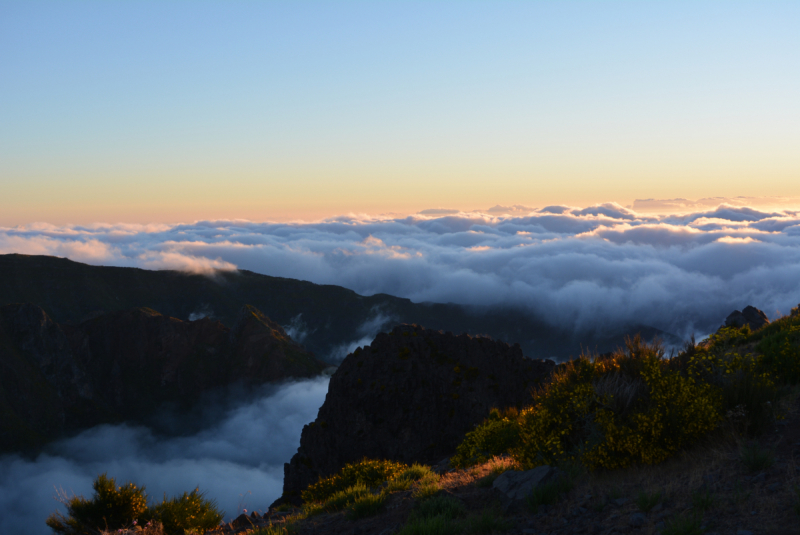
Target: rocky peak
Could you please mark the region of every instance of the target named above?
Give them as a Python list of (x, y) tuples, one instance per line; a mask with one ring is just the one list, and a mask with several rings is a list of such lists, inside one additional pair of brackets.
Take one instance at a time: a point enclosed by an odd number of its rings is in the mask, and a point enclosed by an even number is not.
[(366, 457), (433, 464), (453, 452), (465, 433), (482, 421), (493, 407), (520, 406), (529, 400), (531, 389), (548, 377), (554, 366), (554, 362), (524, 358), (520, 347), (491, 339), (431, 330), (415, 325), (401, 325), (386, 333), (379, 334), (371, 344), (347, 356), (331, 379), (328, 393), (315, 421), (303, 428), (299, 451), (285, 467), (284, 499), (295, 500), (301, 491), (320, 477), (334, 473), (345, 464)]
[(726, 319), (724, 326), (740, 328), (746, 325), (748, 325), (753, 332), (768, 324), (769, 320), (764, 312), (752, 306), (747, 306), (742, 311), (736, 310), (731, 313)]
[(229, 337), (232, 348), (231, 368), (247, 382), (252, 377), (267, 378), (267, 380), (276, 381), (289, 376), (309, 377), (320, 373), (327, 365), (318, 360), (301, 345), (291, 339), (281, 325), (273, 321), (253, 306), (245, 305), (241, 310)]

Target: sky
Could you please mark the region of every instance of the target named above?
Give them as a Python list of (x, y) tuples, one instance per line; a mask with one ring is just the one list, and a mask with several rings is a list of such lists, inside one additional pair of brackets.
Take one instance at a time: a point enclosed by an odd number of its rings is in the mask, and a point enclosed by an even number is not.
[(791, 2), (51, 2), (0, 1), (0, 225), (123, 223), (189, 223), (200, 220), (307, 221), (347, 214), (406, 215), (434, 207), (471, 211), (496, 205), (541, 207), (556, 204), (586, 207), (611, 201), (629, 207), (635, 200), (747, 196), (800, 197), (800, 31), (800, 3)]
[[(684, 337), (712, 333), (732, 310), (754, 305), (774, 319), (800, 303), (800, 3), (719, 1), (327, 2), (0, 0), (0, 253), (53, 254), (86, 263), (203, 272), (240, 269), (346, 287), (365, 295), (383, 292), (419, 301), (513, 306), (578, 334), (636, 322)], [(92, 479), (102, 471), (146, 485), (154, 496), (202, 487), (231, 516), (243, 508), (262, 510), (280, 493), (281, 468), (298, 446), (301, 426), (314, 418), (327, 390), (327, 378), (267, 387), (260, 395), (235, 402), (216, 401), (204, 425), (185, 437), (165, 437), (146, 427), (97, 427), (56, 444), (36, 459), (0, 457), (0, 532), (48, 532), (43, 520), (55, 507), (53, 486), (88, 495)], [(378, 311), (337, 358), (392, 322)]]

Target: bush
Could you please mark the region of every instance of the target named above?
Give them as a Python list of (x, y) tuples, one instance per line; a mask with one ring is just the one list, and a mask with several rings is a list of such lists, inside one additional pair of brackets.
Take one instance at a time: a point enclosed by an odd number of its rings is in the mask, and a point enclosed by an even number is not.
[(185, 532), (204, 531), (218, 525), (223, 516), (212, 501), (205, 500), (199, 489), (175, 498), (167, 499), (155, 506), (147, 506), (148, 498), (144, 489), (130, 482), (118, 487), (114, 478), (110, 478), (105, 474), (101, 474), (93, 483), (94, 495), (90, 501), (79, 495), (64, 499), (68, 514), (67, 518), (56, 511), (46, 521), (47, 525), (57, 533), (72, 535), (93, 534), (103, 530), (118, 530), (131, 527), (135, 524), (144, 525), (163, 524), (163, 530), (166, 535), (184, 535)]
[(336, 493), (342, 491), (360, 483), (368, 487), (375, 487), (395, 478), (411, 468), (405, 464), (393, 461), (365, 459), (359, 462), (345, 465), (338, 473), (325, 478), (321, 478), (318, 482), (311, 485), (300, 494), (304, 502), (323, 502), (329, 499)]
[(217, 509), (215, 502), (207, 500), (197, 487), (190, 493), (184, 492), (181, 496), (168, 499), (165, 494), (162, 502), (151, 509), (151, 516), (162, 523), (166, 534), (181, 535), (195, 531), (203, 532), (219, 525), (223, 518), (223, 513)]
[(352, 503), (348, 509), (347, 516), (349, 520), (356, 520), (376, 515), (382, 510), (388, 497), (388, 493), (372, 494), (370, 493), (359, 497)]
[(554, 465), (568, 461), (578, 461), (590, 469), (623, 467), (636, 463), (656, 464), (715, 428), (720, 419), (721, 400), (718, 388), (673, 369), (663, 358), (663, 348), (659, 342), (648, 344), (637, 337), (626, 340), (626, 346), (610, 356), (593, 360), (585, 356), (560, 366), (549, 385), (535, 395), (533, 405), (523, 410), (520, 417), (520, 446), (509, 453), (525, 468), (546, 464)]
[(418, 481), (414, 489), (412, 496), (416, 499), (421, 501), (430, 499), (438, 494), (440, 490), (439, 483), (439, 476), (435, 474), (431, 474), (423, 478)]
[(516, 411), (503, 415), (498, 409), (493, 409), (487, 419), (473, 430), (467, 433), (461, 444), (457, 447), (455, 455), (449, 460), (455, 468), (462, 468), (485, 462), (495, 456), (508, 452), (518, 446), (520, 439), (520, 429)]
[(436, 516), (431, 518), (412, 518), (398, 533), (398, 535), (457, 535), (462, 533), (462, 527), (460, 523), (441, 516)]
[(118, 487), (114, 478), (109, 478), (105, 473), (98, 476), (93, 483), (94, 495), (90, 501), (81, 496), (63, 497), (68, 516), (64, 517), (59, 511), (47, 517), (46, 524), (57, 533), (61, 533), (70, 535), (87, 534), (105, 529), (110, 530), (115, 530), (129, 526), (135, 521), (144, 517), (148, 511), (147, 503), (148, 499), (144, 487), (138, 487), (130, 482)]
[(447, 496), (438, 496), (419, 503), (417, 508), (413, 513), (416, 517), (429, 518), (437, 516), (443, 516), (449, 519), (454, 519), (464, 515), (467, 511), (465, 505), (459, 500), (455, 498)]
[(729, 370), (722, 382), (723, 410), (726, 417), (737, 432), (749, 435), (759, 435), (774, 421), (774, 410), (778, 400), (779, 391), (775, 384), (766, 376), (759, 376), (751, 367)]

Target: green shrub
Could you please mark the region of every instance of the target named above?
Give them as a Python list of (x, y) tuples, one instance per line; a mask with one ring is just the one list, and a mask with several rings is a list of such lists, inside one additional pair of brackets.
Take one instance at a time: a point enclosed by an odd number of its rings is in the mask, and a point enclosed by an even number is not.
[(435, 496), (439, 493), (440, 489), (438, 482), (438, 479), (429, 478), (425, 478), (416, 485), (412, 494), (413, 498), (419, 501), (427, 500)]
[(109, 478), (106, 474), (102, 474), (92, 483), (95, 493), (90, 501), (78, 495), (65, 500), (68, 516), (55, 513), (46, 520), (47, 525), (57, 533), (69, 535), (93, 534), (105, 530), (117, 530), (130, 527), (136, 522), (141, 526), (149, 522), (162, 524), (165, 535), (183, 535), (190, 532), (203, 531), (217, 526), (224, 516), (212, 501), (206, 500), (198, 489), (171, 499), (164, 498), (163, 502), (154, 506), (147, 506), (148, 498), (143, 487), (138, 487), (130, 482), (118, 487), (114, 478)]
[(720, 419), (720, 396), (718, 388), (672, 369), (663, 358), (663, 347), (657, 342), (649, 344), (637, 337), (626, 340), (626, 346), (609, 357), (592, 360), (584, 356), (561, 366), (549, 384), (535, 395), (533, 405), (523, 410), (520, 417), (520, 446), (509, 453), (525, 468), (546, 464), (555, 465), (569, 460), (579, 462), (590, 469), (624, 467), (636, 463), (654, 464), (662, 461), (679, 449), (691, 443), (715, 427)]
[(416, 517), (429, 518), (437, 516), (444, 516), (445, 518), (452, 519), (462, 516), (467, 512), (465, 505), (459, 500), (455, 498), (447, 496), (437, 496), (419, 503), (413, 513)]
[(780, 319), (774, 323), (778, 325), (778, 332), (767, 334), (755, 347), (762, 355), (759, 361), (760, 368), (771, 375), (779, 382), (785, 384), (797, 384), (800, 380), (800, 316)]
[(410, 467), (402, 463), (385, 460), (373, 460), (365, 459), (359, 462), (345, 465), (338, 473), (325, 478), (321, 478), (318, 482), (311, 485), (300, 494), (304, 502), (324, 502), (336, 493), (352, 487), (360, 482), (369, 487), (379, 486), (408, 470)]
[(520, 439), (519, 423), (517, 418), (518, 414), (513, 412), (507, 415), (502, 415), (497, 409), (493, 409), (487, 419), (473, 430), (467, 433), (461, 444), (457, 447), (455, 455), (449, 460), (455, 468), (462, 468), (485, 462), (497, 455), (504, 454), (518, 446)]
[(64, 516), (58, 512), (54, 513), (47, 518), (46, 524), (57, 533), (69, 534), (87, 534), (105, 529), (110, 530), (115, 530), (129, 526), (136, 520), (145, 518), (148, 511), (147, 503), (148, 499), (144, 487), (138, 487), (130, 482), (118, 487), (114, 478), (110, 478), (104, 473), (97, 477), (93, 483), (94, 495), (90, 501), (81, 496), (65, 497), (65, 503), (68, 516)]
[(722, 410), (737, 432), (753, 436), (758, 435), (765, 431), (774, 420), (774, 412), (779, 396), (779, 390), (769, 377), (757, 374), (751, 365), (736, 369), (729, 369), (722, 381)]
[(197, 487), (190, 493), (185, 492), (180, 496), (169, 498), (165, 495), (162, 502), (151, 509), (151, 516), (162, 523), (166, 534), (180, 535), (197, 531), (203, 532), (219, 525), (223, 518), (223, 513), (218, 510), (214, 501), (206, 500)]
[(304, 510), (308, 516), (329, 512), (335, 512), (346, 508), (360, 499), (371, 495), (370, 489), (364, 483), (360, 482), (345, 489), (336, 492), (326, 500), (322, 502), (313, 502), (305, 504)]
[(388, 497), (388, 493), (372, 494), (371, 493), (358, 497), (349, 507), (347, 513), (348, 520), (356, 520), (376, 515), (382, 510)]
[(415, 463), (411, 466), (387, 482), (384, 491), (388, 493), (409, 490), (415, 482), (422, 480), (438, 480), (439, 476), (434, 473), (429, 466), (420, 465)]
[(399, 477), (388, 481), (384, 489), (385, 492), (390, 493), (409, 490), (414, 485), (414, 481), (410, 479)]
[(421, 465), (417, 463), (414, 463), (396, 476), (395, 479), (406, 479), (412, 481), (417, 481), (426, 477), (430, 477), (432, 475), (436, 476), (429, 466)]
[(457, 535), (462, 533), (463, 529), (460, 522), (455, 521), (442, 516), (437, 516), (430, 518), (412, 518), (398, 533), (398, 535)]
[(446, 496), (436, 496), (417, 503), (416, 507), (412, 512), (407, 523), (397, 535), (455, 535), (463, 532), (463, 526), (457, 519), (466, 513), (466, 507), (457, 499)]

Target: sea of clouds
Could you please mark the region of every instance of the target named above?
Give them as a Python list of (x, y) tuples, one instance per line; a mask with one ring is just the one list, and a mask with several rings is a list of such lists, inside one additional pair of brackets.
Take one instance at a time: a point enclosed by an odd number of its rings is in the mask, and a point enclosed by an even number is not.
[(314, 222), (277, 223), (229, 220), (170, 225), (105, 224), (56, 226), (43, 223), (0, 229), (0, 252), (55, 255), (92, 264), (208, 272), (218, 269), (245, 269), (265, 274), (344, 286), (362, 294), (386, 293), (419, 301), (448, 302), (477, 305), (515, 305), (557, 325), (573, 327), (577, 333), (631, 323), (646, 324), (685, 337), (694, 332), (700, 335), (713, 331), (731, 311), (752, 304), (774, 317), (800, 303), (800, 212), (788, 208), (772, 209), (744, 205), (741, 198), (703, 209), (702, 204), (681, 199), (662, 201), (649, 199), (633, 206), (688, 206), (702, 209), (664, 215), (640, 212), (612, 203), (583, 207), (551, 206), (535, 209), (520, 206), (496, 207), (480, 212), (434, 209), (403, 217), (347, 215)]
[[(47, 516), (58, 509), (65, 514), (65, 508), (55, 498), (58, 490), (63, 489), (69, 497), (75, 494), (91, 498), (93, 481), (98, 474), (106, 472), (120, 483), (131, 480), (144, 487), (155, 503), (166, 493), (170, 496), (199, 488), (225, 512), (228, 521), (244, 510), (265, 512), (270, 503), (282, 494), (283, 466), (297, 450), (302, 426), (314, 420), (327, 392), (328, 377), (315, 379), (268, 386), (244, 397), (239, 393), (215, 399), (192, 423), (193, 430), (180, 436), (166, 436), (144, 426), (109, 425), (92, 428), (74, 437), (49, 445), (46, 452), (34, 459), (26, 459), (16, 455), (0, 457), (0, 533), (44, 535), (53, 533), (45, 524)], [(186, 422), (176, 422), (173, 427), (185, 427)]]
[[(774, 317), (800, 303), (800, 212), (783, 206), (773, 210), (736, 201), (709, 206), (680, 199), (662, 201), (650, 200), (632, 205), (641, 208), (680, 206), (690, 211), (662, 215), (640, 212), (611, 203), (585, 207), (551, 206), (535, 209), (522, 206), (496, 207), (480, 212), (434, 209), (403, 217), (348, 215), (315, 222), (204, 221), (174, 225), (97, 224), (57, 226), (43, 223), (0, 229), (0, 253), (56, 255), (91, 264), (179, 270), (211, 274), (216, 270), (245, 269), (265, 274), (345, 286), (362, 294), (387, 293), (418, 301), (453, 302), (474, 305), (514, 305), (555, 324), (572, 326), (577, 332), (630, 323), (643, 323), (683, 336), (712, 332), (731, 311), (752, 304)], [(88, 496), (98, 472), (145, 484), (152, 495), (173, 494), (201, 487), (232, 517), (244, 508), (262, 510), (281, 493), (282, 466), (296, 450), (302, 425), (313, 420), (327, 390), (327, 378), (268, 387), (255, 397), (209, 404), (204, 424), (181, 436), (164, 436), (146, 427), (103, 426), (55, 444), (35, 460), (9, 456), (0, 459), (0, 533), (48, 533), (43, 519), (56, 508), (54, 487)], [(365, 324), (352, 343), (337, 349), (343, 354), (369, 342), (377, 325)], [(312, 330), (300, 315), (287, 327), (300, 338)], [(387, 318), (375, 316), (379, 328)]]

